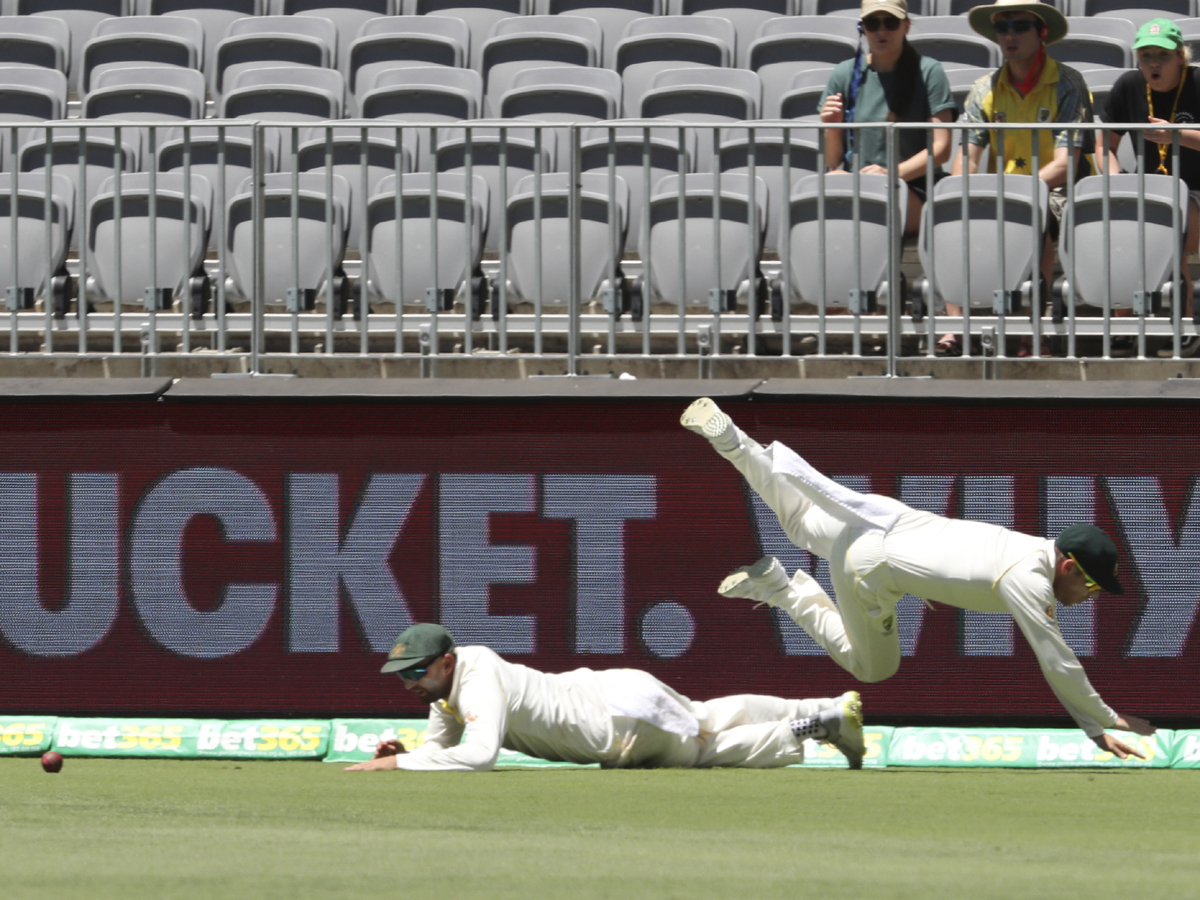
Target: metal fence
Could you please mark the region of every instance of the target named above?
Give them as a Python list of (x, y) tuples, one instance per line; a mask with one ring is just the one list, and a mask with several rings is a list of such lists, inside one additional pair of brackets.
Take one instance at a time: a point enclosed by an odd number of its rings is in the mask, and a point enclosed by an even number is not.
[[(1079, 196), (1080, 163), (1068, 156), (1060, 279), (1042, 283), (1037, 261), (1048, 210), (1031, 176), (998, 174), (991, 183), (963, 180), (948, 199), (936, 188), (932, 152), (925, 172), (930, 191), (917, 237), (904, 238), (907, 188), (896, 177), (828, 172), (824, 154), (830, 133), (882, 129), (893, 173), (902, 132), (932, 129), (922, 124), (830, 125), (804, 120), (699, 123), (657, 119), (580, 123), (485, 120), (421, 121), (73, 120), (0, 123), (0, 247), (11, 354), (144, 354), (153, 366), (163, 353), (245, 355), (257, 373), (264, 353), (445, 355), (520, 352), (564, 356), (572, 374), (586, 349), (608, 356), (885, 355), (890, 375), (904, 357), (933, 356), (938, 334), (961, 334), (963, 354), (1008, 355), (1008, 337), (1027, 337), (1035, 359), (1045, 337), (1058, 337), (1057, 355), (1111, 357), (1115, 340), (1132, 341), (1140, 358), (1157, 342), (1176, 359), (1197, 328), (1185, 311), (1182, 265), (1188, 200), (1179, 179), (1179, 126), (1157, 126), (1173, 132), (1171, 178), (1148, 173), (1137, 155), (1135, 184), (1115, 183), (1102, 157), (1099, 195)], [(994, 125), (1003, 159), (1003, 135), (1054, 126)], [(1109, 134), (1098, 126), (1079, 135), (1086, 153)], [(1080, 292), (1101, 267), (1101, 288)], [(944, 302), (964, 306), (960, 317), (944, 314)], [(940, 237), (957, 220), (956, 245)], [(1043, 165), (1034, 139), (1031, 171)], [(979, 283), (998, 264), (996, 284)], [(968, 125), (943, 126), (959, 136)]]

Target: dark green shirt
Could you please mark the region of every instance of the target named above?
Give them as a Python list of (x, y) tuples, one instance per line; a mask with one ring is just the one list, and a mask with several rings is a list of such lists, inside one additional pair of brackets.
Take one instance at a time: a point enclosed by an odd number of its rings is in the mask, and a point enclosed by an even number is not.
[[(957, 108), (944, 71), (937, 60), (922, 55), (914, 89), (910, 93), (899, 122), (928, 122), (936, 113)], [(879, 73), (866, 66), (855, 104), (854, 122), (887, 122), (890, 111), (888, 101), (894, 88), (895, 72)], [(881, 129), (866, 129), (857, 133), (860, 166), (874, 164), (887, 166), (885, 131)], [(848, 104), (854, 59), (837, 64), (831, 76), (820, 102), (822, 106), (829, 95), (841, 92), (844, 104)], [(926, 132), (919, 130), (899, 131), (898, 161), (902, 162), (926, 148)]]

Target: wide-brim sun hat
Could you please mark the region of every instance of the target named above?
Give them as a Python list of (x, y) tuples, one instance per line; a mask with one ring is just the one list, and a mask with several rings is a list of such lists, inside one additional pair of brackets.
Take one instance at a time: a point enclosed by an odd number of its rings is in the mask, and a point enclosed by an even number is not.
[(1040, 17), (1046, 24), (1048, 31), (1045, 41), (1047, 45), (1052, 44), (1066, 36), (1069, 25), (1061, 12), (1049, 4), (1024, 0), (998, 0), (994, 4), (975, 7), (970, 10), (968, 18), (971, 28), (984, 37), (995, 42), (997, 38), (991, 17), (997, 13), (1028, 12)]

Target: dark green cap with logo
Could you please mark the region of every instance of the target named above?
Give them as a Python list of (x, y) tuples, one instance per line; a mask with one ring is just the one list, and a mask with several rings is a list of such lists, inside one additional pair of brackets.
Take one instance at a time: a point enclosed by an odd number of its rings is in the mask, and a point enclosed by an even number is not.
[(432, 657), (438, 657), (455, 650), (455, 641), (449, 631), (440, 625), (432, 623), (418, 623), (405, 630), (397, 639), (381, 672), (390, 673), (404, 670)]
[(1055, 540), (1056, 547), (1063, 553), (1074, 559), (1086, 576), (1108, 592), (1117, 595), (1122, 595), (1124, 591), (1117, 577), (1118, 561), (1117, 548), (1111, 538), (1094, 524), (1078, 523), (1064, 529)]

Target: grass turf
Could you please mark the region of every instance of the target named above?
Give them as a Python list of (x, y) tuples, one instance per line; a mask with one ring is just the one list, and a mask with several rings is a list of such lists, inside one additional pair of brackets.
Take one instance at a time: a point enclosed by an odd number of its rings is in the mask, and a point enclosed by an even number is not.
[(342, 772), (341, 766), (294, 762), (68, 760), (61, 775), (45, 775), (34, 758), (0, 760), (0, 892), (10, 897), (167, 898), (358, 898), (367, 896), (472, 898), (809, 897), (834, 898), (1092, 898), (1132, 889), (1140, 896), (1197, 897), (1200, 854), (1196, 825), (1200, 773), (1184, 770), (725, 770), (601, 771), (593, 769), (510, 770), (481, 775)]

